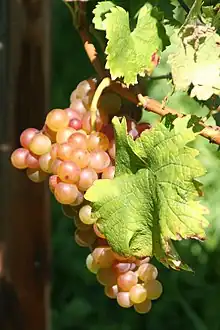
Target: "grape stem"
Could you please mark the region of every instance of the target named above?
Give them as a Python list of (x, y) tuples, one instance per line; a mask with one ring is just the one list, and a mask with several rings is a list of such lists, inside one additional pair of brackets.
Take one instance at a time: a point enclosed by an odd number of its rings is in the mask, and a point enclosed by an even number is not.
[[(89, 33), (89, 29), (86, 17), (86, 2), (77, 2), (77, 12), (75, 25), (83, 42), (85, 50), (88, 56), (90, 61), (100, 78), (102, 79), (109, 74), (104, 68), (93, 43), (91, 40), (91, 37)], [(140, 94), (136, 95), (133, 91), (125, 86), (120, 82), (112, 82), (108, 80), (110, 85), (109, 88), (121, 96), (133, 103), (137, 105), (141, 105), (147, 110), (163, 117), (164, 116), (169, 113), (177, 115), (179, 117), (183, 117), (183, 114), (181, 114), (175, 110), (163, 105), (159, 102), (146, 96)], [(204, 128), (199, 134), (208, 139), (212, 143), (220, 145), (220, 126), (211, 127), (213, 126), (206, 126), (203, 121), (199, 122)], [(91, 119), (94, 127), (94, 114), (96, 111), (98, 99), (98, 97), (96, 102), (94, 98), (94, 108), (91, 114)], [(102, 90), (107, 87), (106, 85)]]
[(105, 77), (98, 86), (93, 97), (90, 109), (91, 115), (91, 124), (92, 130), (95, 130), (96, 117), (97, 111), (97, 105), (100, 97), (104, 89), (110, 86), (111, 82), (110, 78), (109, 77)]

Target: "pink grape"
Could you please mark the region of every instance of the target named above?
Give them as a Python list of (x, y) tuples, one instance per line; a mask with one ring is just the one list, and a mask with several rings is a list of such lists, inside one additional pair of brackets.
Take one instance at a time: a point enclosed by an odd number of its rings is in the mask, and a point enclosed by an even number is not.
[(111, 268), (100, 268), (97, 274), (97, 279), (99, 283), (105, 286), (107, 285), (108, 286), (116, 285), (117, 281), (117, 279), (116, 275), (112, 270)]
[(98, 179), (98, 175), (97, 174), (93, 169), (89, 168), (86, 168), (81, 170), (80, 177), (78, 184), (79, 189), (83, 191), (85, 191), (90, 187), (91, 187), (94, 181)]
[(115, 166), (110, 166), (105, 169), (104, 170), (101, 177), (103, 179), (108, 179), (112, 180), (114, 178), (115, 172)]
[(105, 151), (108, 149), (109, 145), (109, 141), (107, 137), (107, 136), (100, 132), (92, 132), (88, 138), (87, 146), (89, 151), (94, 151), (101, 150)]
[(114, 256), (110, 247), (103, 246), (101, 247), (97, 247), (93, 250), (92, 255), (97, 264), (99, 264), (100, 268), (107, 268), (111, 266), (113, 264), (114, 260)]
[(134, 265), (128, 262), (127, 263), (125, 262), (115, 262), (113, 265), (113, 267), (118, 275), (123, 273), (127, 273), (128, 271), (132, 270), (133, 266)]
[(151, 310), (152, 306), (152, 304), (151, 300), (146, 299), (145, 301), (139, 304), (134, 304), (134, 308), (137, 313), (143, 314), (147, 313)]
[(132, 286), (136, 285), (138, 281), (137, 275), (132, 271), (129, 271), (120, 275), (119, 276), (117, 280), (117, 283), (119, 287), (122, 291), (128, 291), (130, 290)]
[(84, 105), (81, 99), (75, 99), (74, 101), (73, 99), (73, 103), (72, 101), (69, 107), (78, 113), (80, 117), (81, 120), (82, 118), (85, 114), (86, 114), (87, 110)]
[(141, 284), (137, 284), (133, 286), (132, 286), (129, 292), (131, 301), (135, 304), (143, 303), (146, 300), (147, 296), (147, 291)]
[(29, 151), (26, 149), (22, 148), (18, 148), (12, 153), (11, 158), (11, 162), (14, 167), (18, 169), (23, 169), (27, 168), (27, 158), (29, 154)]
[(117, 301), (120, 306), (124, 308), (130, 308), (133, 304), (130, 299), (129, 292), (119, 292), (117, 295)]
[(83, 149), (87, 149), (87, 137), (81, 133), (75, 132), (77, 133), (73, 133), (69, 138), (68, 141), (72, 146), (73, 149), (79, 149), (77, 148)]
[(69, 123), (69, 127), (74, 128), (72, 129), (78, 130), (82, 128), (82, 121), (76, 118), (72, 118), (74, 119), (71, 119)]
[(51, 175), (49, 178), (49, 188), (53, 194), (55, 189), (55, 188), (58, 183), (61, 182), (60, 177), (59, 179), (58, 175)]
[(39, 130), (38, 130), (34, 128), (27, 128), (29, 129), (25, 129), (22, 133), (20, 137), (20, 142), (21, 146), (27, 149), (29, 149), (30, 142), (31, 142), (34, 136), (38, 133), (39, 133)]
[(47, 178), (47, 174), (44, 172), (38, 169), (34, 169), (28, 168), (26, 173), (27, 173), (28, 178), (32, 181), (36, 183), (38, 183), (42, 182)]
[(46, 118), (46, 124), (48, 127), (50, 129), (55, 132), (56, 132), (60, 129), (68, 126), (69, 122), (69, 118), (67, 114), (64, 110), (60, 109), (53, 109), (53, 110), (49, 112)]
[(34, 153), (29, 152), (29, 153), (26, 160), (28, 168), (32, 168), (35, 169), (39, 168), (39, 156), (32, 154)]
[(56, 141), (58, 144), (62, 144), (63, 143), (68, 142), (68, 138), (76, 131), (73, 128), (69, 127), (64, 127), (66, 128), (62, 128), (59, 130), (58, 131), (56, 135)]
[(112, 299), (116, 299), (117, 297), (117, 295), (119, 291), (118, 287), (115, 283), (115, 285), (109, 286), (105, 286), (105, 290), (104, 291), (106, 296)]
[(156, 279), (158, 275), (158, 271), (156, 267), (153, 265), (149, 263), (145, 263), (141, 265), (140, 265), (137, 272), (138, 276), (141, 280), (145, 282), (148, 281), (154, 280)]
[(144, 286), (147, 292), (147, 298), (151, 300), (155, 300), (159, 298), (161, 295), (163, 291), (163, 288), (161, 283), (157, 280), (153, 280), (151, 281), (145, 282)]
[(58, 168), (57, 173), (60, 178), (63, 182), (70, 183), (74, 183), (78, 182), (80, 175), (80, 169), (74, 162), (70, 161), (63, 161)]
[(41, 134), (36, 134), (33, 138), (31, 142), (29, 147), (31, 152), (37, 155), (42, 155), (50, 151), (51, 147), (51, 141), (46, 135), (39, 133)]
[(51, 156), (49, 152), (45, 154), (41, 156), (40, 155), (39, 162), (39, 163), (41, 170), (47, 173), (52, 173), (52, 165), (53, 161)]
[(84, 80), (79, 83), (76, 88), (76, 91), (77, 97), (82, 99), (86, 95), (91, 91), (94, 92), (96, 87), (97, 82), (96, 79), (87, 79), (89, 80)]
[(84, 199), (84, 196), (79, 190), (78, 193), (76, 200), (70, 205), (73, 206), (77, 206), (83, 203)]
[(69, 204), (73, 203), (76, 199), (78, 194), (78, 190), (76, 186), (77, 185), (66, 183), (61, 182), (57, 184), (54, 191), (54, 194), (58, 202), (62, 204)]
[(70, 159), (77, 164), (80, 168), (84, 168), (88, 166), (90, 158), (90, 154), (87, 150), (83, 149), (74, 149), (72, 153)]
[(51, 148), (50, 153), (52, 160), (55, 160), (57, 158), (57, 154), (59, 145), (57, 143), (53, 143), (55, 144), (52, 144)]
[(110, 158), (106, 152), (102, 151), (99, 151), (95, 152), (91, 152), (90, 155), (89, 167), (93, 168), (97, 173), (101, 173), (106, 168), (110, 165)]
[(81, 116), (75, 111), (71, 108), (66, 108), (64, 111), (66, 112), (70, 121), (73, 119), (77, 119), (80, 120), (81, 118)]
[(57, 175), (58, 173), (58, 169), (61, 164), (62, 164), (62, 161), (60, 159), (56, 159), (52, 162), (51, 166), (51, 170), (53, 174)]
[(73, 146), (69, 143), (64, 143), (60, 145), (58, 145), (57, 153), (57, 157), (62, 160), (67, 160), (71, 159), (71, 155), (73, 150)]

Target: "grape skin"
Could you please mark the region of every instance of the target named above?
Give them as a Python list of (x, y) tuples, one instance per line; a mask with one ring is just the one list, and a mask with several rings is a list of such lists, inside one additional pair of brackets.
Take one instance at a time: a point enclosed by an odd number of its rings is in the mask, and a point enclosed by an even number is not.
[(29, 154), (29, 151), (26, 149), (22, 148), (18, 148), (12, 153), (11, 158), (11, 162), (14, 167), (18, 169), (23, 169), (27, 168), (27, 158)]
[(92, 254), (89, 254), (86, 259), (86, 265), (89, 271), (93, 273), (93, 274), (97, 274), (99, 269), (99, 267), (95, 262), (93, 257)]
[(96, 262), (100, 267), (101, 268), (107, 268), (111, 266), (113, 264), (114, 260), (114, 256), (110, 247), (102, 246), (104, 247), (98, 247), (94, 249), (92, 253), (93, 257)]
[(60, 202), (62, 204), (69, 204), (73, 203), (76, 199), (78, 194), (78, 190), (76, 186), (77, 185), (60, 182), (56, 186), (54, 192), (55, 197), (59, 203)]
[(131, 301), (135, 304), (137, 304), (141, 303), (145, 301), (147, 297), (147, 292), (145, 288), (140, 284), (133, 285), (129, 292)]
[(38, 130), (34, 128), (27, 128), (29, 129), (25, 129), (22, 133), (20, 137), (20, 143), (23, 148), (29, 149), (29, 146), (34, 136), (38, 133), (39, 133), (39, 130)]
[(145, 282), (148, 281), (155, 280), (157, 278), (158, 274), (157, 268), (154, 265), (147, 263), (140, 265), (138, 270), (137, 272), (140, 279)]
[(66, 112), (62, 109), (55, 109), (51, 111), (50, 111), (47, 116), (46, 119), (46, 124), (48, 127), (50, 129), (55, 132), (57, 132), (59, 129), (67, 127), (69, 123), (69, 118)]
[(74, 162), (70, 161), (63, 161), (59, 166), (57, 170), (57, 173), (59, 177), (63, 182), (70, 183), (77, 183), (80, 177), (80, 169)]
[(32, 140), (29, 147), (31, 152), (39, 156), (44, 154), (50, 151), (51, 147), (51, 140), (45, 135), (40, 133), (40, 134), (35, 135)]
[(81, 170), (80, 177), (78, 184), (79, 189), (83, 191), (86, 191), (91, 185), (92, 187), (93, 182), (98, 179), (98, 176), (96, 172), (91, 168), (86, 168)]
[(96, 152), (91, 152), (90, 155), (89, 167), (93, 168), (97, 173), (100, 173), (110, 165), (110, 158), (106, 152), (104, 151), (98, 151)]
[(137, 313), (143, 314), (147, 313), (151, 310), (152, 306), (152, 304), (151, 300), (146, 299), (143, 303), (138, 304), (134, 304), (134, 308)]
[(162, 284), (157, 280), (151, 280), (153, 281), (146, 282), (144, 285), (145, 288), (147, 292), (147, 298), (151, 300), (155, 300), (159, 298), (161, 295), (163, 291), (163, 289)]
[(129, 292), (119, 292), (117, 295), (117, 301), (120, 306), (124, 308), (130, 308), (133, 304), (130, 299)]
[(88, 225), (94, 224), (96, 221), (96, 219), (93, 219), (91, 216), (92, 209), (90, 205), (84, 205), (79, 211), (79, 217), (82, 222)]
[(117, 283), (119, 287), (122, 291), (129, 291), (133, 286), (137, 284), (138, 280), (136, 273), (132, 272), (134, 271), (129, 271), (127, 272), (122, 274), (118, 276)]
[(118, 287), (116, 284), (112, 286), (105, 286), (105, 287), (104, 291), (106, 296), (112, 299), (116, 299), (117, 297), (117, 295), (119, 291)]

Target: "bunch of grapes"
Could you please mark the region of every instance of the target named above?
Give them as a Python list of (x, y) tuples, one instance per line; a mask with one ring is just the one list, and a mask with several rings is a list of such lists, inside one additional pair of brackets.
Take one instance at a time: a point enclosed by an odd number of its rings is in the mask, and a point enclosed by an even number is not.
[[(69, 107), (65, 109), (54, 109), (48, 113), (44, 127), (40, 130), (29, 128), (22, 132), (20, 138), (21, 148), (16, 149), (11, 156), (11, 161), (14, 167), (25, 170), (29, 179), (37, 183), (49, 178), (49, 188), (57, 200), (61, 204), (65, 215), (74, 219), (75, 227), (75, 240), (78, 245), (90, 248), (90, 253), (87, 258), (86, 263), (89, 270), (97, 275), (98, 281), (105, 286), (105, 294), (111, 298), (116, 298), (119, 305), (126, 308), (133, 306), (138, 313), (147, 313), (151, 308), (151, 300), (158, 299), (162, 292), (162, 287), (157, 278), (157, 268), (149, 263), (149, 259), (140, 260), (133, 258), (125, 258), (117, 254), (112, 250), (104, 236), (99, 230), (95, 219), (91, 217), (92, 208), (84, 198), (85, 192), (93, 185), (94, 181), (102, 179), (113, 179), (115, 172), (115, 144), (113, 127), (110, 123), (112, 116), (120, 112), (121, 100), (118, 95), (108, 92), (102, 94), (99, 100), (94, 131), (91, 122), (91, 114), (90, 109), (97, 82), (93, 78), (81, 82), (71, 94)], [(130, 136), (135, 139), (146, 129), (150, 128), (149, 124), (136, 124), (132, 119), (127, 119), (127, 129)]]

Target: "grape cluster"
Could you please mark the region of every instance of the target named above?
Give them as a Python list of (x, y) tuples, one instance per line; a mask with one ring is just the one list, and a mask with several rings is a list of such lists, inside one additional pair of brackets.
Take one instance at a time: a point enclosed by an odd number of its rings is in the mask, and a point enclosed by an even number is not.
[[(11, 156), (11, 161), (14, 167), (26, 170), (28, 178), (34, 182), (41, 182), (49, 177), (49, 188), (57, 200), (62, 206), (64, 214), (74, 219), (75, 227), (75, 240), (78, 245), (90, 248), (91, 252), (88, 256), (86, 262), (88, 269), (92, 272), (97, 274), (98, 281), (105, 286), (105, 294), (111, 298), (116, 298), (119, 305), (126, 308), (133, 306), (138, 313), (147, 313), (151, 308), (151, 300), (158, 299), (162, 292), (162, 286), (156, 279), (158, 270), (150, 263), (148, 259), (140, 260), (133, 258), (125, 258), (114, 253), (103, 235), (98, 229), (95, 219), (91, 217), (91, 207), (84, 198), (85, 192), (91, 187), (95, 180), (102, 179), (113, 179), (115, 172), (115, 144), (113, 128), (110, 122), (111, 117), (120, 111), (122, 101), (118, 95), (108, 92), (102, 94), (99, 100), (95, 123), (96, 131), (92, 127), (90, 110), (92, 99), (96, 89), (96, 82), (93, 78), (81, 82), (71, 94), (69, 107), (65, 109), (54, 109), (48, 113), (44, 127), (40, 130), (29, 128), (22, 132), (20, 138), (21, 148), (16, 149)], [(132, 119), (127, 119), (127, 129), (130, 136), (135, 139), (146, 129), (150, 129), (149, 124), (136, 124)]]

